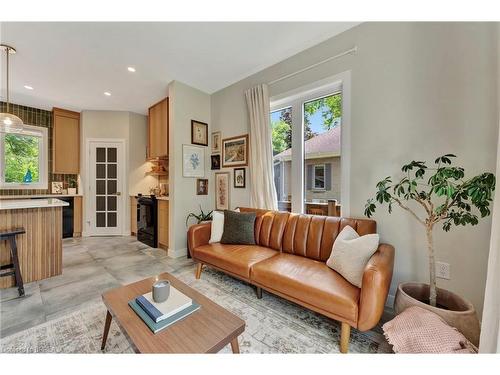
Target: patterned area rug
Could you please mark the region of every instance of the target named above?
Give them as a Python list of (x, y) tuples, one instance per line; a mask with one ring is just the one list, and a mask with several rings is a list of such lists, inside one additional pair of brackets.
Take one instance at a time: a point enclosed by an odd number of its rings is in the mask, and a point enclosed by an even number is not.
[[(246, 329), (239, 339), (241, 353), (339, 353), (340, 324), (336, 322), (264, 291), (262, 300), (257, 299), (253, 287), (217, 271), (204, 269), (201, 280), (195, 280), (193, 267), (189, 267), (175, 276), (222, 306), (239, 316), (246, 321)], [(18, 333), (0, 340), (0, 351), (6, 353), (101, 353), (100, 346), (106, 310), (103, 303), (99, 303)], [(392, 350), (378, 329), (362, 333), (352, 328), (351, 332), (350, 353), (388, 353)], [(116, 353), (133, 353), (132, 346), (113, 321), (110, 331), (105, 352)], [(229, 346), (220, 351), (226, 353), (232, 352)]]

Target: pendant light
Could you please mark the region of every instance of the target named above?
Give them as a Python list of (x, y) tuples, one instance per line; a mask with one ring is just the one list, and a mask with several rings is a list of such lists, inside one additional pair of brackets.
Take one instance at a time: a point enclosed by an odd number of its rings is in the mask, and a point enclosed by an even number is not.
[(9, 54), (15, 54), (16, 52), (15, 48), (4, 44), (0, 44), (1, 49), (6, 52), (6, 101), (7, 107), (5, 112), (0, 113), (0, 132), (17, 132), (23, 130), (23, 121), (17, 116), (13, 114), (9, 113), (10, 108), (9, 95)]

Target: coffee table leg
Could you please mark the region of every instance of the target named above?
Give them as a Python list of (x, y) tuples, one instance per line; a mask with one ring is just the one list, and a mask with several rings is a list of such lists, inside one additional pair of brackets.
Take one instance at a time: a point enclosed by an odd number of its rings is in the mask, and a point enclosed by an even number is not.
[(107, 312), (102, 340), (101, 349), (102, 350), (104, 350), (106, 343), (110, 327), (112, 319), (112, 316), (108, 310)]
[(238, 354), (241, 352), (239, 351), (238, 336), (231, 341), (231, 346), (233, 354)]

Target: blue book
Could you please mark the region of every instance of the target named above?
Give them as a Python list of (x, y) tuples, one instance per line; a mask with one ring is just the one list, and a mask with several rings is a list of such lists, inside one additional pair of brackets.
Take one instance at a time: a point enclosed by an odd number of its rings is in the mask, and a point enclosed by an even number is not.
[(136, 302), (150, 317), (153, 320), (157, 323), (159, 322), (161, 317), (162, 317), (163, 313), (159, 310), (142, 295), (136, 298)]
[(163, 320), (157, 323), (138, 305), (135, 299), (128, 302), (129, 305), (139, 317), (140, 317), (153, 333), (156, 333), (185, 318), (194, 312), (198, 310), (201, 306), (197, 303), (193, 301), (191, 306), (188, 307), (181, 311), (180, 311), (166, 319)]

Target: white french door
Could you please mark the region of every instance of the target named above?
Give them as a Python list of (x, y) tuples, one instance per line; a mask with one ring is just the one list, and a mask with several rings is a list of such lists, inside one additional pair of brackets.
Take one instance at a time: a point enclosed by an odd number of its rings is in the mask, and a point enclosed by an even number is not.
[(102, 140), (89, 140), (88, 147), (89, 154), (88, 175), (88, 206), (89, 211), (86, 216), (89, 223), (89, 235), (123, 235), (124, 217), (124, 140), (104, 139)]

